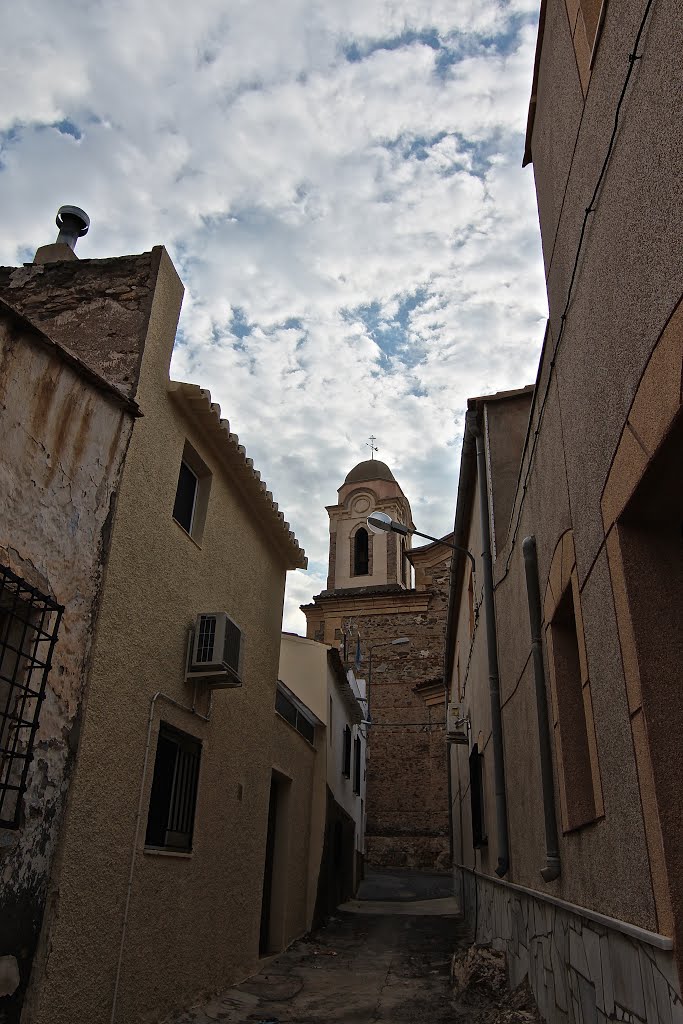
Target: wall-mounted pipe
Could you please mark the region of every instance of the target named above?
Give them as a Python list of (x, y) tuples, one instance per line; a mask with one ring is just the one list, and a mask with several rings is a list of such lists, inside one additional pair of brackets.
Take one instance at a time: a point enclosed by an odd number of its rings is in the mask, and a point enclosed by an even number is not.
[(486, 627), (494, 764), (494, 784), (498, 845), (498, 863), (494, 873), (503, 878), (509, 868), (509, 848), (502, 726), (502, 716), (500, 702), (500, 690), (494, 598), (487, 474), (484, 441), (480, 425), (477, 423), (473, 430), (476, 439), (477, 473), (479, 488), (481, 525), (483, 548), (482, 556), (483, 566), (483, 593)]
[(121, 973), (125, 944), (133, 883), (142, 817), (146, 778), (151, 742), (155, 708), (157, 700), (164, 700), (177, 709), (188, 712), (206, 722), (210, 722), (212, 709), (213, 691), (210, 691), (209, 704), (206, 716), (196, 711), (196, 684), (195, 686), (192, 706), (187, 706), (162, 691), (156, 691), (151, 700), (148, 721), (147, 735), (143, 763), (134, 831), (134, 835), (126, 894), (122, 927), (112, 999), (110, 1024), (115, 1023)]
[(536, 541), (532, 535), (524, 539), (522, 547), (525, 567), (534, 674), (544, 814), (546, 846), (546, 863), (540, 873), (545, 882), (553, 881), (560, 876), (561, 868), (556, 817), (552, 757), (542, 645), (542, 619)]

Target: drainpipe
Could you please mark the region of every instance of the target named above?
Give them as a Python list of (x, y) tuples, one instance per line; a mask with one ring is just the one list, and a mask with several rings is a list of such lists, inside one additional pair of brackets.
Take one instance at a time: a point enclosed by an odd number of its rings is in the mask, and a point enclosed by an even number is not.
[(538, 575), (537, 551), (535, 537), (531, 536), (524, 539), (522, 547), (525, 566), (534, 673), (543, 799), (546, 846), (546, 863), (540, 873), (545, 882), (553, 881), (560, 876), (561, 868), (556, 819), (552, 758), (542, 646), (542, 627), (541, 602)]
[(481, 525), (483, 548), (482, 556), (483, 566), (483, 592), (486, 626), (487, 647), (494, 761), (494, 784), (498, 845), (498, 862), (495, 873), (502, 878), (509, 870), (509, 850), (502, 727), (502, 716), (500, 702), (500, 689), (493, 587), (493, 577), (486, 461), (483, 435), (479, 423), (475, 421), (472, 427), (476, 439), (477, 473), (479, 486)]

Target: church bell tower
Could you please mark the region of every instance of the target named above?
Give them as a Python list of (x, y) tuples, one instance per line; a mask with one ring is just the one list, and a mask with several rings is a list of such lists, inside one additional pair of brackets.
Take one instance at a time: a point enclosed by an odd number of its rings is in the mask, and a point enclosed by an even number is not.
[(413, 529), (410, 505), (388, 466), (375, 458), (358, 463), (348, 474), (338, 493), (338, 504), (327, 507), (330, 521), (330, 538), (327, 592), (360, 588), (396, 586), (406, 588), (410, 587), (410, 566), (404, 554), (410, 548), (411, 538), (389, 533), (374, 534), (367, 526), (367, 518), (373, 511), (383, 511), (393, 519)]

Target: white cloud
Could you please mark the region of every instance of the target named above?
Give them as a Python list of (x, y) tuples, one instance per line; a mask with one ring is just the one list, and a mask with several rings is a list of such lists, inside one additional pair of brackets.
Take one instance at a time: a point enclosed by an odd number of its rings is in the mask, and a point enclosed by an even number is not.
[(372, 432), (411, 501), (417, 526), (432, 534), (452, 527), (462, 423), (467, 396), (532, 381), (542, 336), (545, 302), (532, 177), (520, 166), (533, 60), (535, 0), (348, 0), (343, 4), (304, 0), (280, 3), (197, 0), (190, 9), (176, 2), (24, 0), (21, 19), (1, 14), (5, 58), (0, 74), (4, 224), (0, 261), (14, 264), (51, 236), (55, 210), (63, 201), (80, 204), (92, 215), (92, 232), (78, 244), (81, 256), (107, 256), (166, 244), (188, 288), (173, 372), (212, 389), (310, 555), (312, 572), (291, 574), (285, 628), (304, 629), (297, 605), (325, 586), (328, 505)]

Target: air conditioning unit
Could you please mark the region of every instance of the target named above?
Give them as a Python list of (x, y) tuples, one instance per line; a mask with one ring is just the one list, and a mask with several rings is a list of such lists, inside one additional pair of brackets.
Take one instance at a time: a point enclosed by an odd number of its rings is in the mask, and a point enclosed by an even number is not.
[(242, 669), (244, 653), (244, 636), (238, 625), (224, 612), (200, 614), (190, 635), (186, 673), (186, 680), (201, 680), (213, 688), (238, 687), (242, 685)]
[(468, 745), (468, 720), (464, 713), (464, 709), (463, 705), (455, 702), (450, 702), (447, 707), (446, 738), (448, 743)]

